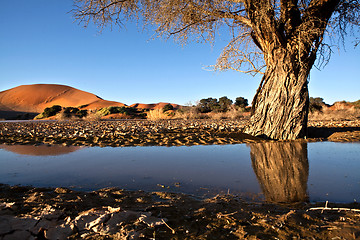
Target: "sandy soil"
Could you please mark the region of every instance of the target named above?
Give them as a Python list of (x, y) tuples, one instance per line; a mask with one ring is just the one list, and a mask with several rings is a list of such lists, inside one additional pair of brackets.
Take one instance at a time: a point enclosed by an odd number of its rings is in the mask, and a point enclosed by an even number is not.
[[(278, 205), (262, 203), (251, 203), (245, 202), (235, 196), (227, 195), (201, 200), (186, 195), (158, 192), (147, 193), (140, 191), (132, 192), (116, 189), (104, 189), (89, 193), (72, 191), (64, 188), (50, 189), (0, 185), (0, 239), (104, 239), (360, 239), (360, 215), (359, 204), (337, 205), (327, 205), (328, 209), (314, 209), (319, 206), (305, 203), (293, 205)], [(340, 211), (329, 209), (330, 207), (345, 208)]]

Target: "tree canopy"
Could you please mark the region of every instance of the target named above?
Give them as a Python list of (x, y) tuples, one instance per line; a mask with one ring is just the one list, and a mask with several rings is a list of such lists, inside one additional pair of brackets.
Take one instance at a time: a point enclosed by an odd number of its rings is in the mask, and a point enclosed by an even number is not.
[(299, 54), (315, 58), (317, 53), (323, 57), (319, 60), (326, 60), (331, 46), (324, 42), (324, 31), (332, 39), (342, 39), (355, 26), (359, 26), (360, 0), (354, 0), (264, 0), (235, 0), (231, 1), (215, 0), (171, 0), (74, 0), (75, 4), (74, 14), (76, 19), (86, 25), (93, 21), (97, 26), (104, 27), (111, 25), (117, 25), (121, 27), (123, 23), (129, 20), (134, 20), (140, 22), (144, 25), (154, 27), (158, 36), (171, 37), (183, 43), (191, 40), (207, 42), (212, 42), (215, 38), (219, 29), (224, 27), (228, 29), (232, 38), (217, 61), (215, 68), (221, 70), (231, 69), (252, 74), (263, 73), (267, 63), (262, 54), (277, 45), (285, 45), (294, 41), (301, 41), (304, 46), (309, 49), (305, 52), (299, 47)]
[(226, 70), (231, 69), (250, 74), (264, 74), (252, 103), (252, 115), (249, 127), (244, 131), (255, 136), (262, 136), (274, 139), (292, 139), (307, 136), (307, 119), (309, 106), (308, 79), (310, 71), (317, 59), (320, 65), (328, 61), (331, 51), (331, 45), (328, 41), (339, 42), (349, 33), (358, 34), (360, 22), (360, 0), (187, 0), (181, 1), (175, 0), (75, 0), (75, 7), (74, 13), (75, 18), (86, 25), (92, 22), (101, 27), (116, 24), (120, 26), (127, 20), (135, 20), (145, 26), (155, 27), (156, 34), (163, 37), (172, 37), (181, 43), (185, 43), (191, 40), (202, 42), (213, 42), (220, 29), (227, 28), (231, 39), (213, 67), (218, 70)]

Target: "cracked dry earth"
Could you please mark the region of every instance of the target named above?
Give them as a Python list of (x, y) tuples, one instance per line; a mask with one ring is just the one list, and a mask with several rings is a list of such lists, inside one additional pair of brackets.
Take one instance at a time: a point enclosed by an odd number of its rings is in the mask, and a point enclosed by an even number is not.
[(195, 199), (188, 195), (158, 192), (147, 193), (142, 191), (127, 191), (116, 189), (104, 189), (92, 192), (78, 192), (63, 188), (52, 189), (1, 185), (0, 198), (0, 239), (169, 239), (360, 239), (360, 219), (359, 204), (341, 205), (349, 209), (340, 211), (326, 210), (309, 210), (316, 205), (309, 204), (283, 205), (245, 202), (235, 196), (229, 195), (219, 196), (209, 199)]

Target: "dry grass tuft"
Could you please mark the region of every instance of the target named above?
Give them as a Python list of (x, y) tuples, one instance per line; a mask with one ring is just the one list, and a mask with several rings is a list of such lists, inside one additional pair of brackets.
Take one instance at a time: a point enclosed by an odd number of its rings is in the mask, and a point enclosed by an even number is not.
[(220, 119), (229, 119), (233, 120), (245, 118), (245, 117), (249, 116), (250, 113), (245, 111), (243, 108), (237, 108), (233, 106), (231, 106), (231, 109), (225, 112), (220, 112), (214, 113), (216, 112), (211, 112), (206, 114), (208, 118), (213, 119), (219, 120)]
[(157, 120), (170, 119), (173, 117), (169, 114), (165, 113), (164, 114), (162, 109), (156, 109), (152, 110), (151, 109), (148, 113), (147, 111), (147, 119), (150, 120), (156, 121)]
[(335, 120), (355, 120), (360, 119), (360, 109), (355, 109), (357, 108), (353, 109), (348, 109), (332, 110), (324, 109), (321, 113), (320, 111), (316, 111), (311, 113), (309, 113), (309, 120)]
[(200, 118), (200, 114), (199, 113), (195, 107), (185, 107), (178, 109), (175, 113), (175, 114), (174, 118), (179, 119), (183, 119), (187, 120), (194, 119), (198, 119)]
[(101, 120), (102, 115), (97, 111), (89, 111), (87, 116), (82, 119), (85, 121), (97, 121)]

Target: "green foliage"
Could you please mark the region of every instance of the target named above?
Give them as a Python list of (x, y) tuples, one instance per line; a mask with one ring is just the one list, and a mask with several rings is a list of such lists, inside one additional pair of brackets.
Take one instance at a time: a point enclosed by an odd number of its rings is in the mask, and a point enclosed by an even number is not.
[(202, 113), (207, 113), (212, 111), (216, 111), (220, 109), (220, 106), (218, 100), (215, 98), (209, 98), (205, 99), (201, 99), (197, 107), (199, 112)]
[(35, 117), (35, 119), (40, 119), (47, 118), (53, 116), (54, 116), (62, 110), (62, 107), (59, 105), (53, 105), (52, 107), (48, 107), (44, 109), (43, 113), (40, 114)]
[(88, 115), (88, 111), (86, 110), (80, 110), (79, 108), (71, 107), (66, 107), (63, 112), (65, 117), (67, 118), (74, 117), (82, 118), (87, 116)]
[(170, 110), (173, 110), (174, 108), (171, 104), (167, 104), (163, 107), (162, 111), (163, 109), (163, 113), (164, 113)]
[(53, 116), (60, 112), (62, 109), (63, 108), (59, 105), (53, 105), (53, 106), (49, 108), (45, 108), (43, 113), (44, 117), (48, 117)]
[[(219, 97), (219, 101), (215, 98), (213, 98), (201, 99), (198, 105), (197, 104), (197, 109), (200, 113), (217, 112), (228, 112), (231, 108), (233, 101), (227, 97), (225, 96), (220, 98)], [(242, 97), (237, 97), (235, 102), (234, 105), (240, 108), (246, 109), (244, 108), (248, 105), (248, 100)]]
[(244, 108), (248, 106), (248, 100), (243, 97), (237, 97), (235, 101), (234, 105), (241, 108)]
[(136, 108), (130, 107), (120, 107), (112, 106), (110, 107), (101, 108), (98, 112), (101, 116), (105, 116), (107, 115), (120, 113), (121, 114), (129, 115), (133, 115), (139, 112), (138, 111)]
[(86, 110), (81, 110), (77, 112), (76, 116), (80, 118), (86, 117), (88, 115), (88, 111)]
[(228, 98), (225, 96), (220, 98), (219, 97), (219, 102), (220, 110), (221, 112), (225, 112), (229, 110), (233, 102), (233, 101)]
[(324, 104), (323, 98), (317, 97), (316, 98), (310, 97), (309, 108), (310, 112), (322, 111), (323, 106), (325, 106), (325, 102)]

